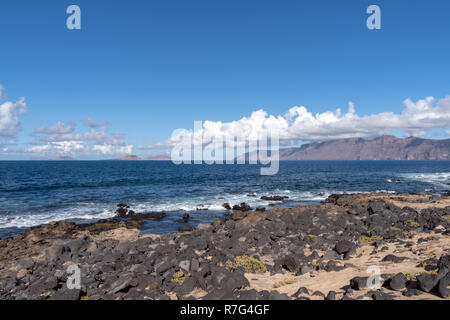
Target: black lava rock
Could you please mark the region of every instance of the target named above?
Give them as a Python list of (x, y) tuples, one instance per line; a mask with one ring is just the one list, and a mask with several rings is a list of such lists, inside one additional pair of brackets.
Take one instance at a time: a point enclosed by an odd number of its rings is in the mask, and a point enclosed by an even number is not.
[(400, 291), (404, 289), (406, 286), (407, 280), (406, 276), (402, 273), (398, 273), (390, 280), (389, 285), (392, 290)]
[(345, 254), (354, 250), (355, 246), (351, 241), (346, 240), (342, 240), (338, 242), (337, 241), (335, 248), (336, 252), (337, 252), (340, 254)]
[(440, 277), (436, 274), (420, 274), (422, 275), (417, 275), (416, 278), (418, 283), (418, 287), (423, 291), (428, 293), (429, 292), (433, 290), (437, 285), (440, 279)]

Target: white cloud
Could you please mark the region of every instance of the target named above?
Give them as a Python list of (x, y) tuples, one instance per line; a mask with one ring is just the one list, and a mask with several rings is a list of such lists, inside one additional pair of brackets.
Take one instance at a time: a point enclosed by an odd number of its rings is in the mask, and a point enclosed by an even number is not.
[(39, 154), (62, 154), (81, 155), (88, 156), (94, 153), (100, 153), (104, 155), (110, 155), (115, 154), (120, 155), (132, 153), (133, 145), (126, 145), (123, 134), (109, 134), (106, 129), (107, 120), (101, 125), (90, 118), (87, 118), (82, 122), (91, 128), (89, 131), (81, 132), (75, 132), (76, 125), (71, 122), (67, 123), (59, 122), (50, 127), (42, 126), (34, 130), (34, 134), (39, 136), (26, 151)]
[(77, 141), (61, 141), (59, 142), (49, 142), (45, 144), (33, 146), (27, 149), (26, 151), (43, 154), (52, 153), (56, 153), (71, 154), (76, 152), (85, 151), (86, 149), (84, 143)]
[[(239, 120), (230, 122), (212, 121), (204, 121), (203, 126), (198, 135), (194, 136), (194, 140), (200, 137), (221, 137), (225, 139), (238, 136), (252, 136), (266, 135), (271, 131), (279, 134), (281, 144), (287, 145), (302, 141), (321, 141), (344, 138), (357, 137), (369, 138), (400, 131), (407, 135), (422, 136), (432, 129), (445, 128), (450, 126), (450, 96), (437, 101), (432, 96), (414, 102), (410, 99), (406, 99), (403, 103), (404, 107), (400, 113), (386, 112), (362, 116), (357, 115), (353, 102), (349, 102), (348, 111), (342, 114), (341, 109), (313, 114), (304, 106), (294, 106), (283, 116), (268, 115), (264, 110), (258, 110), (252, 113), (250, 117), (244, 117)], [(192, 137), (192, 130), (185, 130), (181, 129), (169, 139), (164, 142), (153, 144), (147, 149), (161, 149), (173, 147), (185, 136)]]
[(42, 126), (35, 129), (34, 132), (36, 134), (49, 134), (47, 135), (53, 134), (55, 135), (72, 133), (75, 130), (76, 124), (71, 122), (65, 124), (62, 122), (57, 122), (57, 123), (50, 127)]
[(133, 145), (120, 146), (114, 145), (102, 144), (104, 145), (94, 145), (92, 149), (93, 151), (97, 151), (101, 153), (106, 155), (119, 154), (131, 154), (133, 149)]
[(23, 113), (27, 111), (25, 100), (23, 97), (14, 103), (9, 101), (3, 102), (5, 103), (0, 104), (0, 138), (13, 138), (21, 129), (21, 124), (19, 120), (18, 115)]

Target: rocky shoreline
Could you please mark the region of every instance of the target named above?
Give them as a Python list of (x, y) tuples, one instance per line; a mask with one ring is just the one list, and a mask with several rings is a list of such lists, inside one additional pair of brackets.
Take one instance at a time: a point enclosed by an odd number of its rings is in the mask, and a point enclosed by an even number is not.
[[(84, 225), (65, 222), (56, 222), (33, 228), (12, 238), (0, 240), (0, 300), (20, 300), (24, 299), (53, 300), (143, 299), (148, 300), (224, 299), (259, 300), (269, 299), (298, 300), (324, 300), (449, 299), (450, 269), (450, 195), (370, 193), (372, 194), (333, 195), (320, 205), (266, 210), (253, 210), (244, 204), (231, 207), (226, 220), (180, 229), (185, 232), (156, 235), (142, 235), (139, 230), (145, 219), (163, 219), (162, 215), (149, 214), (144, 216), (135, 213), (125, 204), (120, 204), (115, 218)], [(80, 271), (80, 288), (68, 289), (67, 282), (71, 276), (66, 269), (75, 264)], [(189, 214), (179, 218), (181, 223), (189, 220)]]

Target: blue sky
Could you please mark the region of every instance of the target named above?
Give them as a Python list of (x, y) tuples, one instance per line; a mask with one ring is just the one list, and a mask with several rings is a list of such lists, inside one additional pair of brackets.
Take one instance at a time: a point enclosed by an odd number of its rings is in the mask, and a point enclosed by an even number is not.
[[(359, 117), (388, 113), (400, 114), (405, 108), (404, 100), (410, 98), (413, 104), (408, 114), (414, 114), (416, 109), (431, 110), (440, 117), (434, 126), (413, 123), (405, 116), (398, 119), (399, 129), (394, 125), (363, 132), (355, 126), (355, 135), (368, 136), (389, 132), (402, 136), (411, 134), (439, 138), (448, 138), (450, 124), (444, 113), (449, 110), (450, 80), (450, 2), (446, 0), (420, 1), (367, 1), (363, 0), (267, 1), (242, 0), (220, 1), (100, 1), (71, 0), (43, 1), (1, 0), (0, 5), (0, 83), (3, 88), (3, 102), (15, 103), (24, 96), (26, 106), (17, 105), (15, 130), (0, 130), (0, 159), (22, 159), (71, 155), (77, 158), (109, 158), (116, 154), (131, 153), (145, 156), (159, 151), (140, 147), (166, 141), (177, 128), (192, 129), (194, 120), (237, 121), (262, 108), (268, 115), (283, 116), (294, 106), (305, 106), (313, 115), (341, 108), (343, 113), (347, 112), (349, 101), (353, 102)], [(81, 7), (82, 30), (66, 29), (66, 9), (71, 3)], [(382, 30), (369, 30), (366, 26), (366, 8), (372, 4), (380, 5)], [(287, 139), (298, 141), (313, 141), (327, 138), (315, 134), (320, 123), (305, 133), (293, 132)], [(40, 148), (55, 141), (78, 141), (89, 148)], [(88, 116), (95, 122), (90, 126), (82, 123)], [(418, 101), (430, 96), (436, 99), (422, 104)], [(366, 124), (383, 118), (365, 118)], [(91, 148), (94, 144), (116, 148)]]

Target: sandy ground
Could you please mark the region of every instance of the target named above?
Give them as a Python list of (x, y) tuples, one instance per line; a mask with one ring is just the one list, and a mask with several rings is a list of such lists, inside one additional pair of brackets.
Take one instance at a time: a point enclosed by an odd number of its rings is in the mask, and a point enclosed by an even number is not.
[[(368, 277), (372, 275), (367, 269), (372, 266), (378, 267), (381, 275), (386, 274), (396, 274), (400, 272), (407, 272), (414, 274), (424, 271), (423, 267), (419, 266), (421, 262), (432, 257), (440, 257), (443, 253), (450, 254), (450, 236), (438, 234), (416, 234), (409, 240), (415, 244), (411, 247), (405, 247), (405, 245), (396, 243), (390, 243), (385, 245), (386, 249), (382, 251), (374, 248), (374, 246), (368, 245), (358, 248), (356, 254), (351, 258), (347, 260), (342, 260), (342, 263), (348, 263), (354, 265), (337, 272), (315, 271), (300, 276), (296, 276), (289, 272), (277, 274), (271, 276), (270, 273), (262, 274), (253, 274), (247, 273), (246, 276), (250, 283), (250, 286), (258, 291), (263, 290), (273, 290), (275, 283), (287, 280), (295, 280), (295, 282), (276, 288), (280, 293), (293, 294), (301, 287), (305, 287), (310, 290), (310, 294), (318, 290), (326, 295), (331, 290), (337, 292), (339, 298), (344, 292), (343, 287), (348, 285), (351, 279), (358, 276), (364, 277)], [(389, 254), (393, 254), (399, 257), (406, 257), (407, 259), (397, 263), (380, 261)], [(425, 293), (416, 297), (410, 297), (407, 299), (438, 299), (435, 295)], [(386, 290), (391, 294), (395, 295), (397, 299), (406, 299), (401, 293), (391, 290)], [(368, 289), (357, 291), (354, 297), (362, 296), (370, 290)], [(434, 238), (431, 240), (417, 244), (418, 238)], [(323, 299), (317, 296), (307, 296), (310, 298)]]

